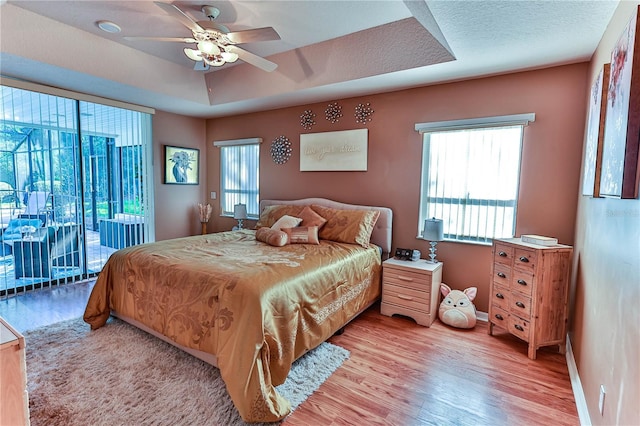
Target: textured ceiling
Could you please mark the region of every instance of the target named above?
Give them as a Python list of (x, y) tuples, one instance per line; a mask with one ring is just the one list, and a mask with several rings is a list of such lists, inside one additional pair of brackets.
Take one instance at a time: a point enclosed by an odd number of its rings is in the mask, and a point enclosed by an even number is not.
[[(4, 76), (19, 78), (186, 115), (212, 117), (387, 91), (416, 86), (589, 60), (617, 5), (618, 1), (461, 1), (388, 0), (368, 1), (191, 1), (174, 3), (197, 21), (207, 19), (200, 10), (203, 3), (214, 5), (222, 11), (217, 21), (234, 31), (269, 26), (277, 30), (282, 40), (246, 44), (241, 47), (278, 64), (276, 71), (269, 73), (241, 62), (208, 72), (194, 71), (192, 62), (181, 53), (185, 44), (148, 41), (126, 41), (125, 36), (190, 37), (190, 30), (151, 1), (0, 1), (0, 72)], [(97, 29), (98, 20), (111, 20), (123, 28), (120, 34), (110, 34)]]

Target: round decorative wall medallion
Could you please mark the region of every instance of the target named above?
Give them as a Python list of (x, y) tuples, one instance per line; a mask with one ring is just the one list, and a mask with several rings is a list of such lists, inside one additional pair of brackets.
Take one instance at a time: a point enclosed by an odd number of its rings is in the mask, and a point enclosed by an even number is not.
[(332, 123), (336, 123), (342, 116), (342, 110), (341, 112), (342, 107), (336, 102), (332, 103), (330, 103), (327, 107), (325, 111), (325, 115), (326, 119)]
[(300, 119), (300, 123), (303, 128), (308, 129), (306, 130), (311, 129), (312, 126), (316, 124), (315, 120), (316, 114), (311, 111), (313, 110), (305, 110), (301, 116)]
[(366, 124), (367, 122), (371, 121), (371, 116), (374, 112), (369, 103), (364, 104), (360, 103), (355, 108), (355, 119), (356, 123)]
[(287, 137), (282, 135), (272, 141), (270, 152), (273, 161), (277, 164), (284, 164), (288, 161), (291, 156), (292, 150), (291, 143)]

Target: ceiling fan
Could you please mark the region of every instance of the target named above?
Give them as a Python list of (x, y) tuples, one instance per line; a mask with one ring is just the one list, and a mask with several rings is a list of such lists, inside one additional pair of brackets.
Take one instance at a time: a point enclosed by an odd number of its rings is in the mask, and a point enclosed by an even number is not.
[(268, 27), (232, 32), (226, 26), (213, 22), (221, 12), (214, 6), (203, 5), (201, 10), (210, 20), (196, 21), (175, 5), (162, 2), (153, 2), (192, 31), (193, 37), (123, 37), (128, 40), (149, 40), (169, 42), (195, 43), (197, 48), (184, 48), (185, 55), (196, 62), (195, 69), (205, 71), (211, 66), (217, 67), (225, 64), (234, 62), (239, 59), (268, 72), (272, 72), (277, 68), (277, 64), (237, 46), (239, 44), (262, 41), (280, 40), (280, 36), (272, 27)]

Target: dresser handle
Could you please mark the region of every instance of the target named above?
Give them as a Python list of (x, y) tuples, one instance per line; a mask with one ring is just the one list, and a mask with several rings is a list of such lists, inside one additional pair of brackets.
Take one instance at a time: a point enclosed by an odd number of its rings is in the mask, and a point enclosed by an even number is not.
[(506, 278), (506, 275), (502, 272), (498, 272), (497, 275), (498, 276), (501, 278)]
[(521, 302), (519, 301), (515, 303), (516, 305), (517, 306), (521, 308), (525, 308), (525, 305)]
[(496, 293), (496, 297), (500, 299), (504, 299), (504, 298), (503, 294), (499, 293)]
[(409, 296), (401, 295), (403, 294), (398, 294), (397, 297), (401, 299), (409, 301), (413, 301), (413, 298)]
[(518, 279), (517, 282), (519, 284), (525, 286), (527, 285), (526, 281), (521, 279)]
[(521, 256), (519, 259), (520, 261), (524, 263), (528, 263), (529, 261), (529, 259), (525, 256)]
[(408, 277), (400, 276), (399, 274), (398, 279), (403, 281), (412, 282), (413, 280), (412, 278)]
[(499, 320), (504, 320), (503, 316), (500, 314), (495, 314), (495, 318), (497, 318)]
[(507, 257), (507, 253), (503, 251), (500, 251), (499, 254), (499, 256), (503, 257)]
[(524, 328), (521, 326), (517, 324), (515, 324), (514, 327), (518, 330), (522, 332), (524, 331)]

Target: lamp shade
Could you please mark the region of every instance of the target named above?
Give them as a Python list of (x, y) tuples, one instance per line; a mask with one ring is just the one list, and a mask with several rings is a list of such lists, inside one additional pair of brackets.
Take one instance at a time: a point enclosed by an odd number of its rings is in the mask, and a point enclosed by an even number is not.
[(423, 233), (422, 235), (423, 239), (430, 241), (441, 241), (444, 239), (443, 228), (443, 221), (440, 219), (433, 218), (429, 219), (426, 219), (424, 223)]
[(244, 204), (238, 204), (234, 205), (234, 219), (240, 220), (241, 219), (243, 220), (247, 218), (247, 214), (246, 205)]

